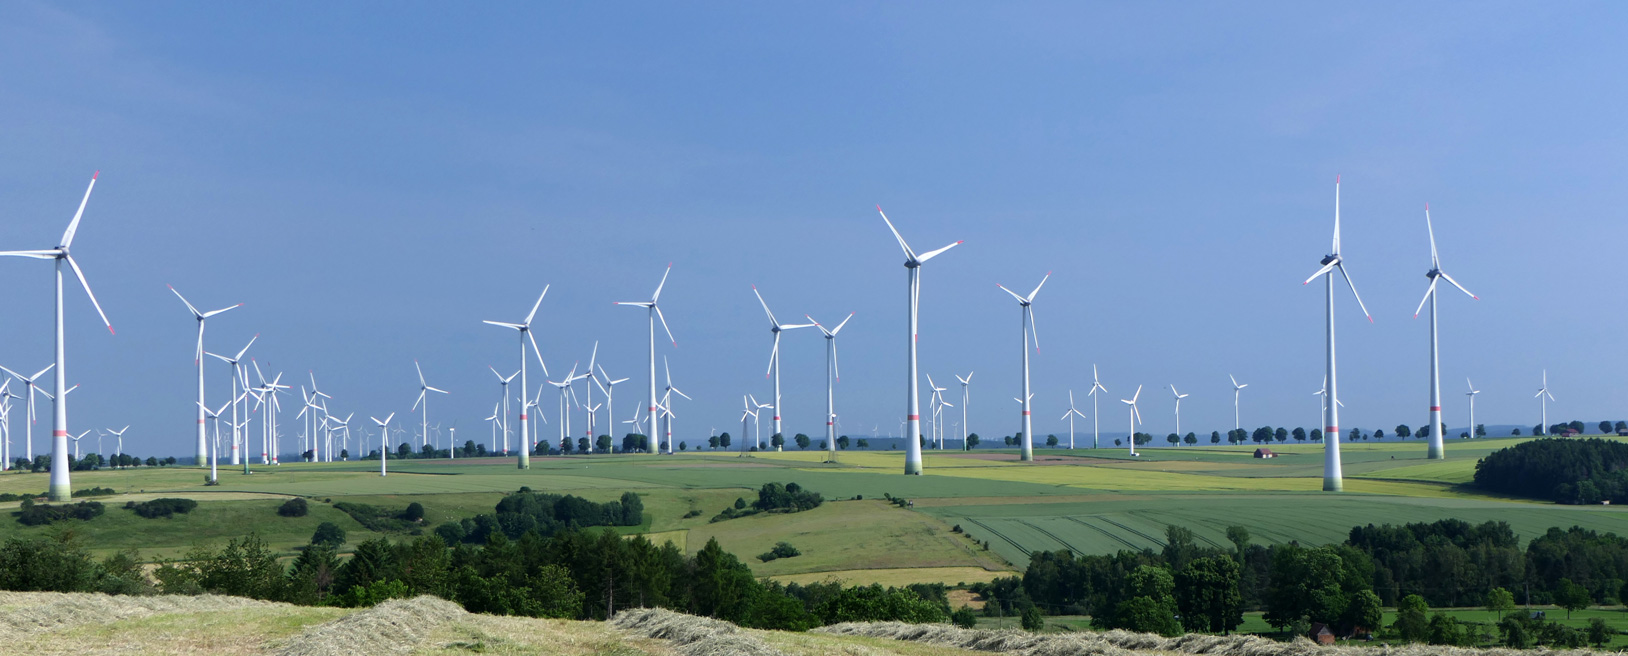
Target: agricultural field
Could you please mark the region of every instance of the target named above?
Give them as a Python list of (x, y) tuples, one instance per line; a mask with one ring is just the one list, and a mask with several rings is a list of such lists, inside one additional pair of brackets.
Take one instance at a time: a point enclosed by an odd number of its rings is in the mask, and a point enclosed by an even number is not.
[[(851, 582), (976, 581), (1023, 568), (1031, 551), (1067, 549), (1081, 554), (1161, 547), (1166, 524), (1190, 527), (1201, 542), (1224, 547), (1227, 525), (1244, 525), (1259, 543), (1342, 541), (1352, 526), (1373, 523), (1427, 522), (1447, 518), (1508, 521), (1524, 539), (1557, 525), (1621, 532), (1628, 514), (1622, 507), (1568, 506), (1487, 495), (1468, 486), (1477, 459), (1521, 439), (1449, 440), (1447, 461), (1425, 461), (1423, 441), (1345, 444), (1346, 493), (1321, 493), (1321, 444), (1274, 444), (1278, 459), (1254, 459), (1252, 446), (1145, 448), (1137, 459), (1120, 449), (1038, 449), (1035, 463), (1020, 463), (1010, 449), (970, 453), (927, 451), (924, 476), (902, 476), (902, 451), (841, 451), (830, 464), (821, 450), (742, 455), (692, 452), (673, 456), (611, 455), (532, 458), (532, 470), (518, 470), (509, 458), (391, 461), (389, 476), (377, 476), (377, 463), (300, 463), (221, 470), (221, 486), (206, 487), (202, 470), (179, 467), (74, 472), (74, 488), (112, 487), (104, 516), (40, 528), (0, 520), (0, 537), (71, 534), (99, 555), (134, 547), (147, 559), (179, 557), (195, 546), (215, 545), (253, 531), (290, 557), (320, 522), (331, 521), (347, 531), (350, 545), (377, 536), (331, 504), (346, 501), (398, 509), (417, 501), (427, 510), (422, 529), (492, 510), (498, 498), (523, 486), (605, 502), (632, 490), (645, 505), (645, 523), (613, 530), (671, 542), (693, 553), (714, 538), (762, 575), (792, 582), (840, 578)], [(805, 513), (757, 515), (713, 523), (710, 519), (739, 499), (751, 503), (760, 485), (793, 482), (825, 496), (826, 505)], [(143, 520), (122, 507), (126, 501), (174, 495), (200, 501), (192, 515)], [(46, 486), (46, 474), (0, 474), (0, 493), (41, 493)], [(304, 518), (279, 518), (274, 508), (293, 495), (307, 498), (312, 512)], [(764, 563), (755, 558), (780, 541), (791, 542), (803, 555)], [(909, 500), (902, 507), (885, 501), (887, 496)]]

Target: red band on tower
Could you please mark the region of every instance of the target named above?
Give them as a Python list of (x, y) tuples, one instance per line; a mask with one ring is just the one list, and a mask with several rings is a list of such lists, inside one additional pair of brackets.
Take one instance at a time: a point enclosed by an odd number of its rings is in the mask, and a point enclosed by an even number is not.
[(919, 415), (917, 415), (911, 414), (913, 415), (908, 415), (908, 419), (912, 421), (919, 421)]
[(1433, 412), (1439, 412), (1441, 411), (1441, 407), (1439, 406), (1431, 406), (1430, 409)]

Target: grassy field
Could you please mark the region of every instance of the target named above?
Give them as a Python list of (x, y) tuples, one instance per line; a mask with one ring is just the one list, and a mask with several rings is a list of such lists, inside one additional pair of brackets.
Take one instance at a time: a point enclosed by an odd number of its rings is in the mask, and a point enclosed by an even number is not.
[[(388, 477), (378, 477), (375, 463), (289, 463), (280, 466), (222, 470), (220, 487), (204, 487), (202, 470), (176, 467), (74, 472), (74, 488), (111, 487), (122, 495), (103, 499), (110, 508), (104, 517), (47, 529), (0, 522), (0, 538), (71, 530), (98, 553), (136, 547), (149, 557), (174, 557), (197, 545), (217, 544), (255, 530), (285, 554), (305, 543), (318, 522), (331, 520), (348, 531), (352, 544), (376, 536), (330, 506), (341, 499), (397, 509), (416, 501), (426, 508), (426, 526), (492, 511), (498, 498), (523, 486), (607, 502), (630, 490), (640, 495), (647, 513), (643, 526), (617, 528), (622, 533), (650, 533), (694, 551), (715, 537), (762, 576), (799, 577), (841, 572), (880, 581), (915, 575), (942, 581), (936, 567), (996, 571), (1024, 566), (1029, 551), (1067, 549), (1083, 554), (1161, 547), (1165, 524), (1188, 526), (1204, 542), (1221, 546), (1227, 525), (1244, 525), (1260, 543), (1341, 541), (1353, 525), (1439, 520), (1507, 521), (1526, 539), (1552, 526), (1621, 531), (1628, 508), (1566, 506), (1486, 495), (1468, 486), (1476, 459), (1521, 439), (1449, 440), (1447, 461), (1426, 461), (1423, 441), (1344, 444), (1346, 493), (1321, 493), (1321, 444), (1276, 444), (1277, 459), (1254, 459), (1252, 446), (1150, 448), (1134, 459), (1121, 449), (1039, 449), (1036, 463), (1019, 463), (1011, 450), (926, 453), (924, 476), (902, 476), (903, 452), (841, 451), (833, 464), (819, 451), (790, 451), (741, 457), (732, 453), (690, 453), (673, 456), (614, 455), (534, 458), (531, 471), (517, 470), (509, 458), (391, 461)], [(712, 524), (708, 520), (740, 497), (752, 501), (759, 485), (794, 481), (834, 502), (807, 514), (757, 516)], [(198, 498), (201, 507), (191, 515), (164, 520), (143, 520), (117, 506), (162, 495)], [(46, 474), (0, 474), (0, 492), (39, 493), (46, 487)], [(291, 494), (311, 499), (312, 515), (291, 521), (271, 511)], [(800, 557), (760, 564), (755, 557), (783, 539), (805, 551)], [(874, 501), (887, 494), (915, 501), (913, 511)], [(948, 529), (958, 523), (976, 540), (989, 542), (989, 553)]]

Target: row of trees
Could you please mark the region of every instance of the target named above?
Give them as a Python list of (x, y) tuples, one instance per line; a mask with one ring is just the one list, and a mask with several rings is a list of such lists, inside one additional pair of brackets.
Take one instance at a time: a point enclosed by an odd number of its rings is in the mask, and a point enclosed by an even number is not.
[[(69, 463), (71, 471), (97, 470), (111, 467), (124, 468), (145, 466), (150, 467), (168, 466), (177, 464), (177, 459), (173, 457), (160, 458), (151, 456), (144, 459), (128, 454), (114, 454), (106, 456), (95, 453), (88, 453), (76, 460), (70, 456)], [(19, 456), (11, 465), (14, 471), (38, 473), (51, 471), (51, 454), (38, 454), (32, 460)]]
[(1550, 499), (1562, 504), (1593, 504), (1603, 502), (1628, 503), (1628, 444), (1599, 438), (1573, 439), (1550, 438), (1530, 441), (1497, 451), (1478, 461), (1473, 480), (1475, 485), (1495, 492)]
[[(1502, 521), (1473, 525), (1455, 519), (1432, 523), (1354, 527), (1345, 543), (1320, 546), (1252, 544), (1247, 529), (1234, 526), (1226, 531), (1232, 549), (1200, 546), (1186, 528), (1167, 526), (1163, 550), (1079, 556), (1067, 551), (1034, 553), (1022, 578), (999, 579), (978, 589), (990, 599), (990, 613), (1020, 614), (1032, 605), (1050, 613), (1091, 615), (1094, 626), (1173, 634), (1182, 630), (1227, 632), (1239, 625), (1243, 610), (1264, 610), (1264, 619), (1278, 629), (1299, 630), (1318, 621), (1342, 633), (1379, 630), (1382, 607), (1418, 608), (1486, 604), (1494, 610), (1512, 610), (1518, 590), (1524, 603), (1554, 603), (1571, 610), (1628, 598), (1628, 540), (1575, 527), (1567, 531), (1554, 527), (1522, 548), (1510, 527)], [(1465, 627), (1421, 615), (1392, 627), (1403, 637), (1454, 644), (1452, 636), (1469, 636)], [(1530, 623), (1498, 627), (1507, 644), (1570, 644), (1581, 637)]]

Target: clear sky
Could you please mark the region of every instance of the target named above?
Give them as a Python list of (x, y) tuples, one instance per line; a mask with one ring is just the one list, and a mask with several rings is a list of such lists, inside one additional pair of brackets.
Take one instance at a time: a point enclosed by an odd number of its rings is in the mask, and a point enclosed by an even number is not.
[[(1033, 362), (1037, 433), (1061, 433), (1069, 388), (1088, 415), (1092, 362), (1117, 401), (1141, 385), (1146, 431), (1171, 432), (1170, 383), (1184, 392), (1182, 431), (1232, 428), (1230, 372), (1244, 382), (1243, 423), (1315, 427), (1323, 348), (1322, 289), (1301, 285), (1330, 247), (1335, 175), (1343, 175), (1344, 256), (1375, 322), (1365, 322), (1348, 295), (1338, 301), (1345, 428), (1426, 423), (1428, 323), (1413, 317), (1429, 266), (1423, 209), (1430, 202), (1445, 269), (1482, 298), (1442, 297), (1442, 374), (1448, 424), (1463, 426), (1465, 376), (1479, 386), (1478, 422), (1537, 424), (1539, 372), (1549, 370), (1552, 421), (1626, 418), (1623, 256), (1628, 87), (1621, 84), (1628, 6), (1620, 3), (878, 3), (793, 6), (780, 3), (3, 3), (0, 14), (0, 250), (55, 246), (93, 170), (102, 175), (73, 248), (119, 334), (109, 337), (78, 288), (67, 292), (72, 431), (130, 425), (131, 452), (191, 455), (194, 322), (165, 286), (172, 283), (200, 307), (245, 306), (210, 322), (207, 348), (233, 351), (258, 332), (251, 356), (297, 383), (313, 368), (338, 414), (405, 414), (418, 391), (412, 360), (452, 396), (434, 398), (430, 418), (481, 440), (498, 387), (487, 367), (516, 368), (515, 333), (479, 321), (520, 319), (545, 284), (553, 285), (537, 321), (544, 357), (557, 378), (599, 341), (601, 362), (619, 378), (618, 415), (634, 409), (645, 374), (644, 313), (610, 303), (647, 298), (669, 260), (675, 265), (662, 300), (679, 348), (660, 343), (678, 386), (696, 399), (677, 406), (679, 436), (694, 445), (710, 429), (737, 431), (741, 394), (767, 398), (768, 324), (750, 290), (756, 283), (781, 319), (856, 317), (842, 335), (838, 409), (846, 434), (894, 433), (904, 412), (905, 280), (901, 253), (873, 208), (879, 203), (919, 251), (966, 240), (923, 270), (921, 369), (941, 383), (974, 370), (971, 427), (988, 438), (1018, 431), (1019, 309), (995, 282), (1025, 291), (1053, 271), (1035, 306), (1042, 349)], [(50, 264), (0, 259), (0, 364), (32, 372), (50, 362)], [(823, 432), (823, 339), (807, 329), (783, 338), (786, 432)], [(1104, 429), (1125, 430), (1123, 405), (1103, 404)], [(213, 363), (210, 398), (226, 399), (226, 366)]]

